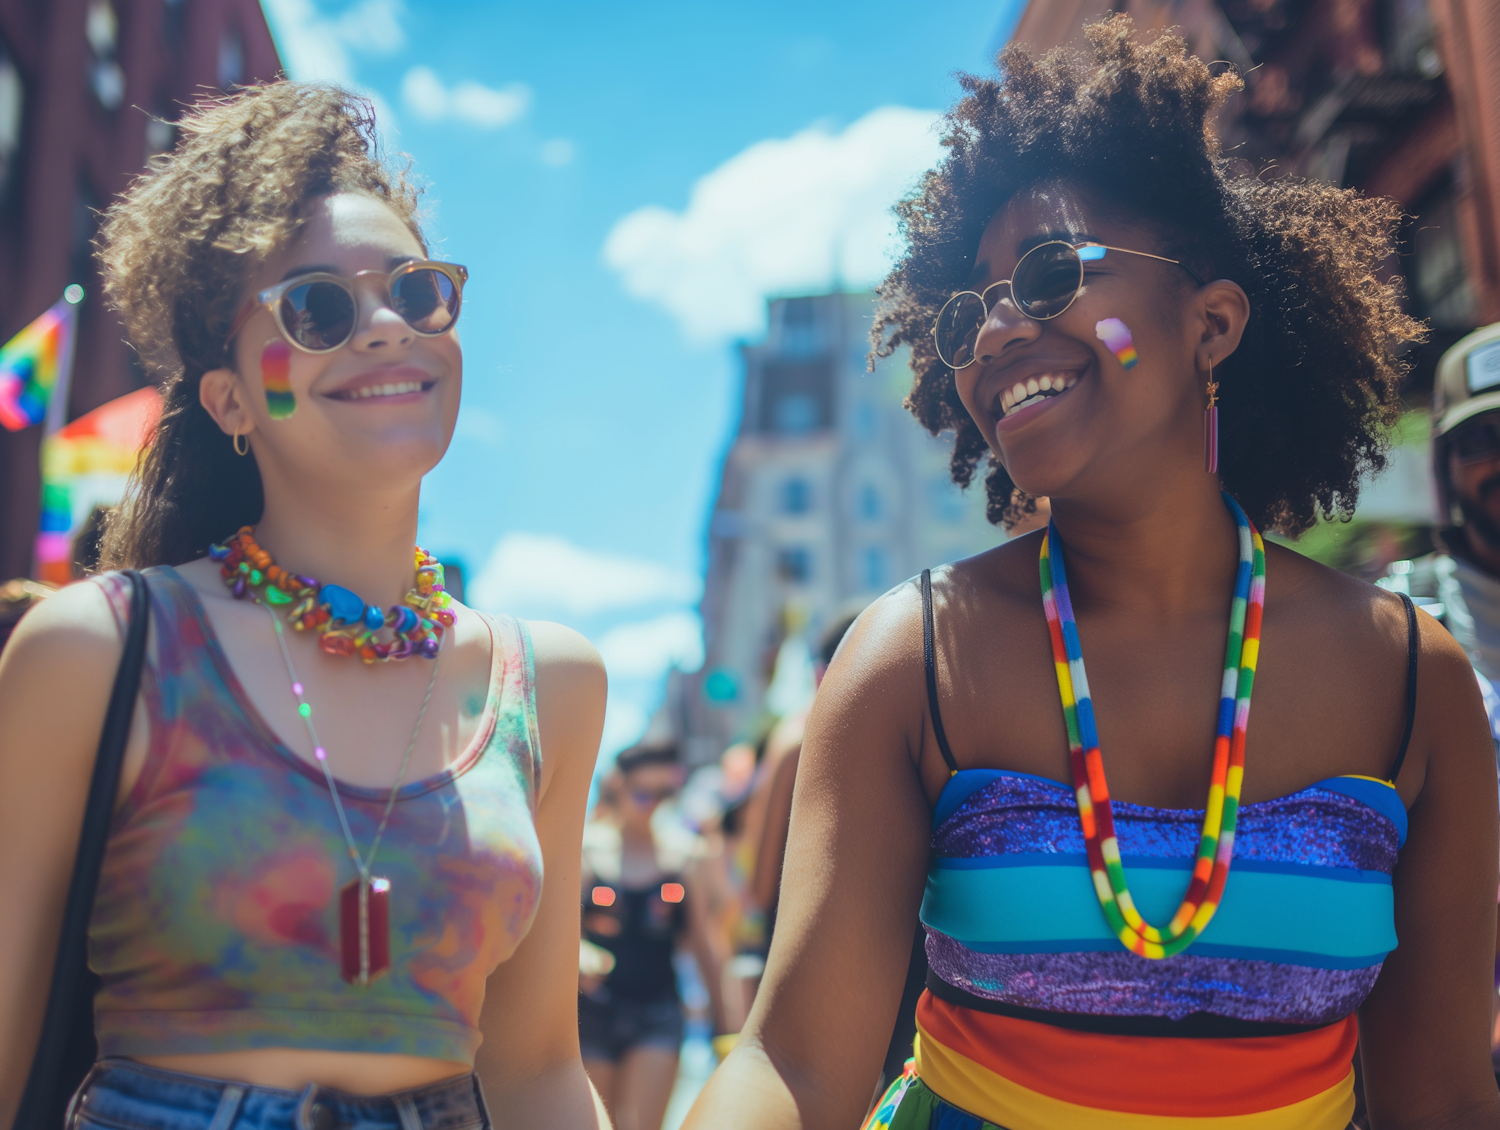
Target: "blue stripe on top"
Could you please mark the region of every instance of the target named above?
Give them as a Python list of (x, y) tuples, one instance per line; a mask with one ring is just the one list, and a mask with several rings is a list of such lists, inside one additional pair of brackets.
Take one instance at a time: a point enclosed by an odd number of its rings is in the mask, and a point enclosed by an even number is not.
[[(1376, 970), (1396, 943), (1392, 876), (1407, 816), (1393, 787), (1364, 777), (1326, 779), (1288, 796), (1242, 806), (1229, 879), (1216, 916), (1188, 954), (1261, 963), (1308, 970)], [(1125, 954), (1103, 915), (1091, 882), (1073, 791), (1058, 780), (1001, 770), (963, 770), (950, 779), (934, 809), (933, 851), (921, 917), (930, 934), (962, 945), (948, 955), (962, 966), (984, 954)], [(1115, 801), (1116, 828), (1133, 897), (1147, 921), (1166, 921), (1176, 909), (1188, 883), (1202, 818), (1202, 810), (1161, 809)]]

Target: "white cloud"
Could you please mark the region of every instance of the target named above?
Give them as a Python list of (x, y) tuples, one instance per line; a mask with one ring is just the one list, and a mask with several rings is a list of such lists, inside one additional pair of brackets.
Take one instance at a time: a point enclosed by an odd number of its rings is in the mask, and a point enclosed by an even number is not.
[(611, 679), (657, 679), (673, 666), (686, 671), (696, 670), (703, 662), (702, 622), (697, 615), (688, 611), (675, 611), (649, 620), (618, 625), (605, 632), (596, 643)]
[(540, 152), (540, 159), (543, 164), (552, 167), (561, 167), (570, 164), (576, 157), (576, 146), (571, 140), (563, 138), (557, 138), (546, 141), (542, 146)]
[(613, 609), (624, 609), (659, 602), (686, 603), (697, 599), (701, 586), (697, 578), (642, 559), (585, 550), (556, 535), (512, 533), (500, 539), (470, 589), (477, 607), (523, 615), (587, 616)]
[(867, 114), (836, 134), (816, 125), (789, 138), (759, 141), (698, 180), (683, 213), (651, 205), (619, 219), (605, 241), (603, 256), (630, 294), (663, 307), (677, 319), (688, 338), (704, 341), (751, 333), (763, 324), (765, 298), (776, 293), (827, 288), (836, 280), (862, 288), (879, 280), (891, 263), (896, 233), (891, 207), (941, 156), (934, 112), (885, 106)]
[(435, 71), (426, 66), (415, 66), (408, 71), (402, 83), (403, 102), (413, 113), (427, 121), (456, 120), (484, 129), (496, 129), (511, 124), (523, 116), (529, 108), (532, 96), (531, 89), (524, 84), (514, 83), (498, 90), (470, 80), (448, 89)]
[(262, 0), (288, 75), (296, 80), (333, 82), (348, 85), (356, 82), (350, 50), (388, 55), (405, 45), (405, 34), (400, 22), (403, 6), (401, 0), (363, 0), (347, 7), (338, 16), (324, 16), (314, 0)]

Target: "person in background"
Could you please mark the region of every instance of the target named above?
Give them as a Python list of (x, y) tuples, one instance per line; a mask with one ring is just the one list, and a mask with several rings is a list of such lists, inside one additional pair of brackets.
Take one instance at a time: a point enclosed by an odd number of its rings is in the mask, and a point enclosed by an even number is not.
[(619, 754), (609, 813), (590, 822), (584, 830), (582, 900), (583, 955), (580, 962), (578, 1034), (585, 1067), (618, 1130), (659, 1130), (676, 1076), (685, 1023), (673, 957), (680, 946), (688, 948), (696, 960), (716, 1018), (721, 1016), (720, 969), (723, 963), (698, 870), (704, 854), (701, 840), (685, 827), (654, 818), (660, 805), (680, 791), (683, 773), (676, 745), (641, 745)]
[(1385, 586), (1404, 572), (1420, 585), (1429, 566), (1434, 577), (1433, 594), (1442, 605), (1443, 620), (1480, 672), (1492, 685), (1500, 680), (1500, 327), (1500, 322), (1475, 331), (1446, 351), (1439, 364), (1433, 404), (1432, 447), (1441, 518), (1447, 523), (1439, 535), (1445, 551), (1398, 572), (1395, 568)]

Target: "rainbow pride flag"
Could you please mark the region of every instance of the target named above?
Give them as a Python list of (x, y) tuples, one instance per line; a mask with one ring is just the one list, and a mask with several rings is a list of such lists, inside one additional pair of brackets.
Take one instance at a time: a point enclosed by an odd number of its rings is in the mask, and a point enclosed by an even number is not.
[(81, 288), (69, 286), (67, 295), (34, 320), (0, 349), (0, 425), (14, 432), (39, 424), (47, 419), (53, 393), (61, 380), (66, 394), (76, 328), (76, 304), (82, 297)]
[(130, 474), (154, 430), (160, 415), (161, 401), (156, 389), (147, 387), (115, 399), (82, 416), (45, 439), (42, 454), (43, 485), (41, 522), (35, 548), (36, 579), (61, 586), (72, 580), (72, 542), (96, 505), (112, 506), (121, 500)]

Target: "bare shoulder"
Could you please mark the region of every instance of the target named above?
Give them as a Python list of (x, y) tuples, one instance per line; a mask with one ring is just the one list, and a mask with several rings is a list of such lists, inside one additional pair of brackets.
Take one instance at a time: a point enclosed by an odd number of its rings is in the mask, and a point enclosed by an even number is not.
[(70, 672), (69, 682), (76, 687), (79, 679), (96, 668), (113, 673), (123, 651), (123, 638), (107, 597), (97, 584), (81, 583), (68, 586), (33, 607), (20, 621), (0, 657), (0, 680), (25, 672), (40, 673), (38, 669)]
[(605, 671), (603, 661), (594, 645), (579, 632), (563, 625), (545, 621), (528, 621), (539, 688), (545, 683), (553, 682), (586, 694), (596, 689), (602, 693), (605, 685)]
[[(1405, 603), (1393, 592), (1332, 569), (1284, 546), (1267, 543), (1267, 610), (1279, 609), (1317, 631), (1335, 630), (1350, 646), (1362, 649), (1375, 647), (1396, 657), (1406, 656), (1409, 634)], [(1455, 662), (1473, 679), (1462, 647), (1433, 618), (1419, 611), (1417, 617), (1421, 663), (1430, 661), (1439, 670), (1451, 673)]]
[(607, 679), (603, 662), (596, 648), (576, 630), (552, 622), (528, 621), (536, 673), (537, 720), (542, 750), (542, 794), (545, 799), (554, 781), (565, 780), (571, 783), (569, 793), (587, 789), (598, 754), (607, 692)]

